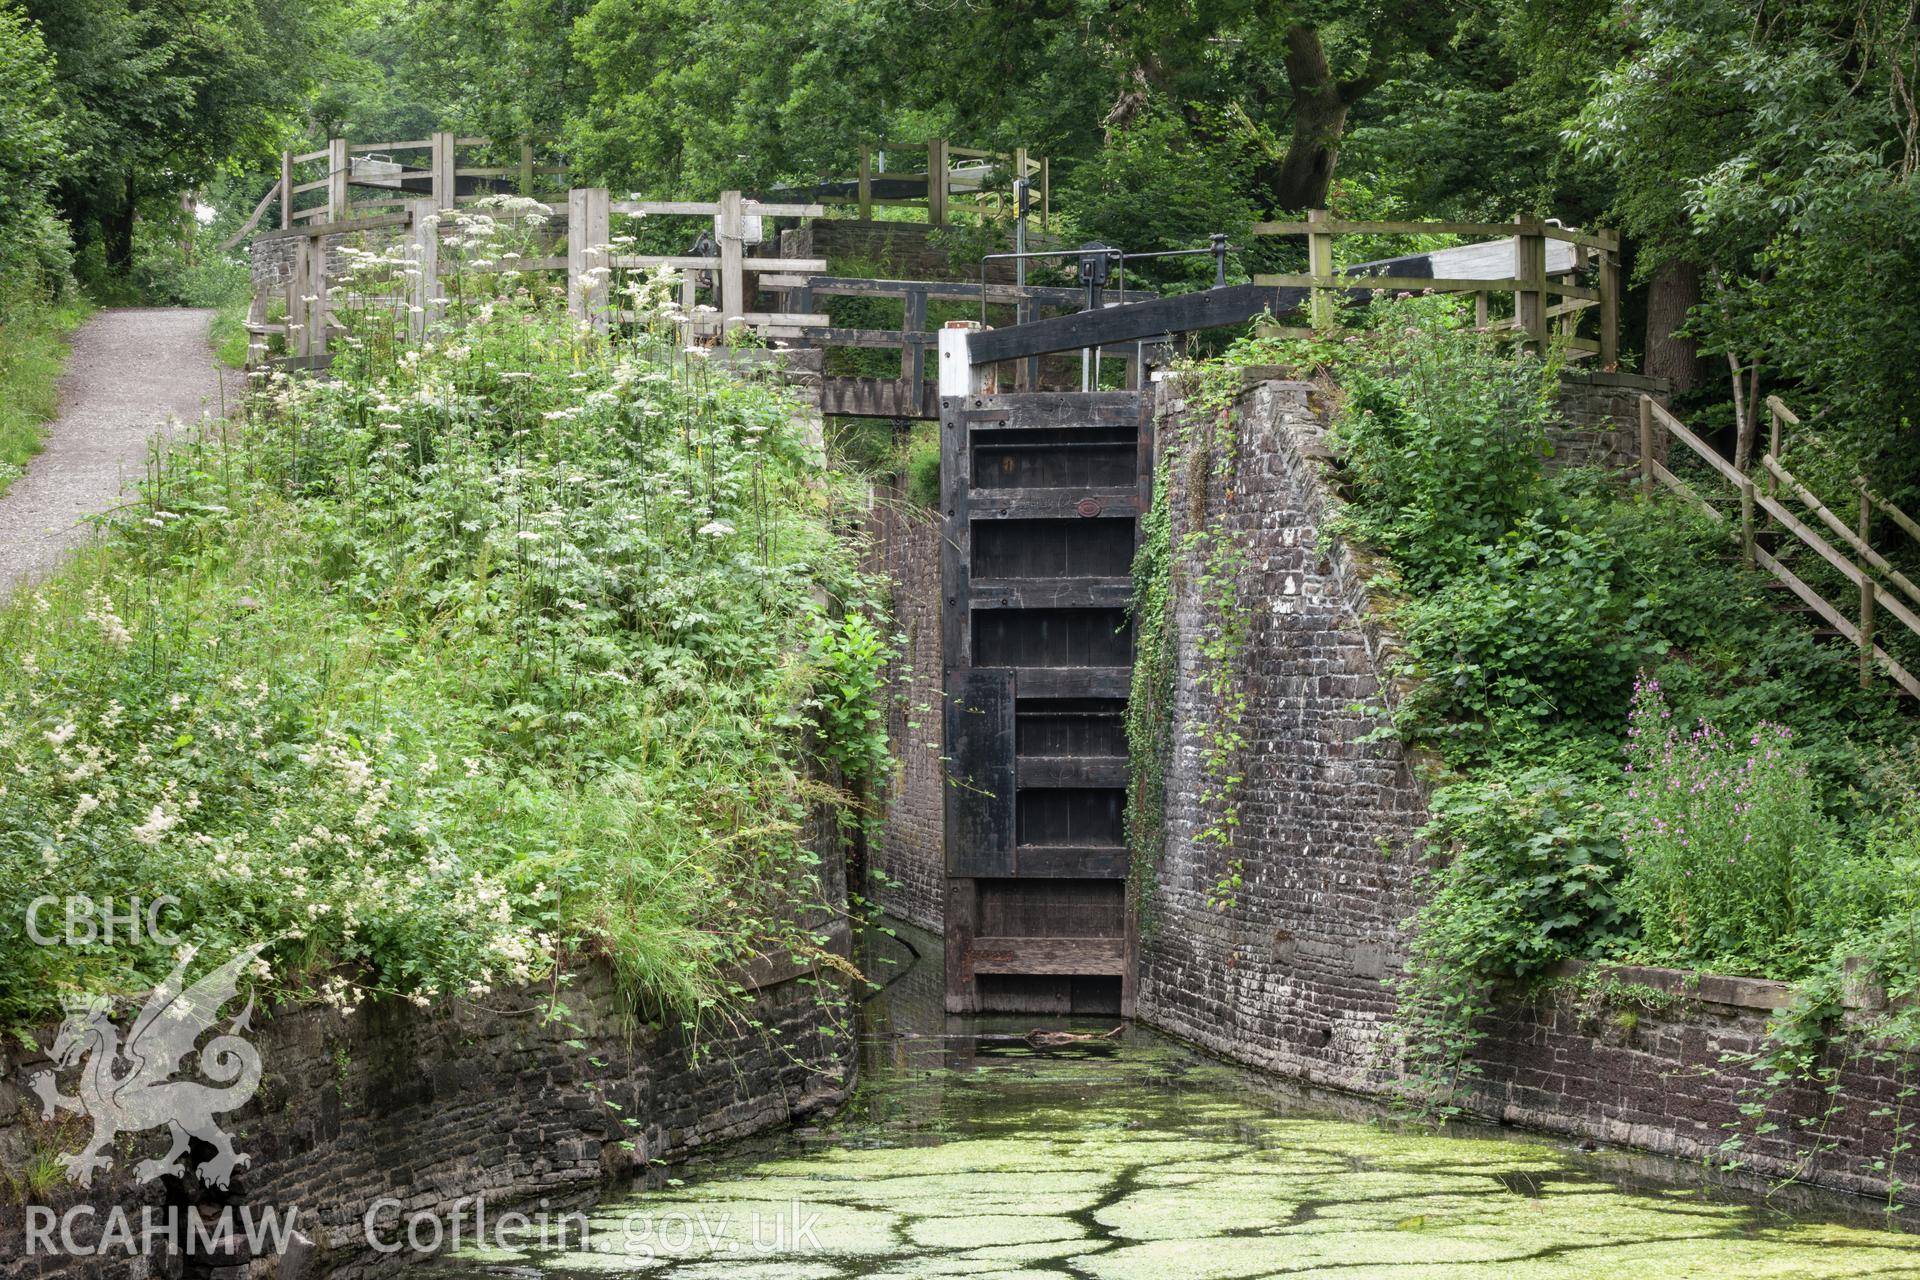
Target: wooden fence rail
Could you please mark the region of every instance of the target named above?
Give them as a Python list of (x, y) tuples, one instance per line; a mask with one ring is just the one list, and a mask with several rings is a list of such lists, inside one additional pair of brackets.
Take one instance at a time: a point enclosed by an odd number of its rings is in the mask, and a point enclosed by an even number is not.
[[(1254, 276), (1255, 284), (1309, 290), (1309, 314), (1317, 327), (1330, 322), (1340, 297), (1360, 283), (1374, 289), (1471, 293), (1476, 296), (1476, 320), (1482, 328), (1511, 331), (1533, 349), (1544, 350), (1557, 324), (1561, 340), (1574, 354), (1595, 356), (1603, 369), (1618, 362), (1619, 242), (1617, 232), (1581, 231), (1525, 214), (1508, 223), (1353, 221), (1333, 218), (1327, 211), (1313, 210), (1304, 222), (1263, 222), (1251, 227), (1255, 236), (1298, 236), (1307, 239), (1307, 273)], [(1496, 237), (1492, 242), (1455, 247), (1380, 261), (1342, 271), (1335, 268), (1335, 240), (1350, 236), (1438, 235)], [(1581, 314), (1591, 308), (1598, 313), (1597, 336), (1585, 339), (1576, 333)], [(1512, 317), (1491, 317), (1490, 296), (1511, 294), (1514, 300)], [(1578, 284), (1578, 276), (1592, 269), (1593, 285)]]
[[(568, 171), (564, 164), (542, 162), (531, 140), (504, 145), (486, 137), (466, 137), (442, 130), (425, 139), (357, 143), (333, 137), (323, 149), (302, 153), (282, 152), (280, 177), (271, 185), (244, 226), (220, 248), (229, 250), (255, 231), (269, 207), (278, 206), (278, 229), (287, 230), (305, 222), (340, 223), (383, 211), (396, 212), (423, 198), (450, 209), (502, 192), (557, 198), (563, 189), (558, 182)], [(517, 152), (514, 164), (459, 163), (461, 151)], [(323, 193), (318, 200), (301, 199)]]
[[(1851, 527), (1806, 487), (1776, 458), (1782, 427), (1799, 421), (1775, 396), (1767, 401), (1773, 421), (1769, 448), (1757, 462), (1765, 485), (1742, 473), (1656, 401), (1644, 394), (1640, 400), (1641, 485), (1649, 496), (1658, 484), (1673, 490), (1718, 521), (1726, 516), (1658, 460), (1658, 432), (1685, 445), (1736, 492), (1740, 507), (1739, 531), (1743, 558), (1773, 575), (1797, 598), (1858, 650), (1861, 686), (1870, 688), (1876, 664), (1906, 693), (1920, 699), (1920, 679), (1875, 643), (1877, 622), (1883, 613), (1920, 638), (1920, 590), (1870, 543), (1870, 516), (1877, 506), (1912, 536), (1920, 537), (1920, 526), (1899, 508), (1870, 493), (1863, 480), (1857, 483), (1860, 499), (1857, 522)], [(1758, 544), (1762, 515), (1830, 565), (1859, 590), (1852, 618)], [(1847, 551), (1842, 551), (1778, 499), (1784, 489), (1834, 534)], [(1896, 595), (1881, 578), (1905, 596)]]
[[(851, 180), (828, 181), (816, 189), (815, 198), (825, 203), (854, 206), (860, 219), (870, 219), (876, 207), (924, 208), (932, 225), (945, 225), (954, 212), (969, 211), (984, 217), (1008, 212), (1005, 193), (987, 190), (984, 179), (988, 174), (1005, 171), (1012, 181), (1028, 181), (1043, 229), (1050, 217), (1050, 163), (1045, 157), (1032, 157), (1024, 146), (1005, 153), (958, 146), (938, 137), (923, 143), (874, 143), (861, 145), (856, 176)], [(925, 157), (925, 170), (900, 172), (876, 167), (875, 159), (901, 153)]]
[[(751, 307), (769, 273), (824, 272), (825, 260), (748, 255), (748, 246), (761, 240), (764, 218), (821, 216), (820, 205), (758, 202), (732, 191), (711, 202), (615, 201), (605, 188), (577, 188), (565, 193), (564, 253), (515, 259), (510, 268), (524, 272), (566, 272), (569, 314), (601, 331), (637, 318), (613, 303), (611, 274), (664, 267), (681, 272), (680, 293), (684, 327), (691, 337), (704, 337), (745, 325), (769, 334), (829, 323), (825, 315), (754, 311)], [(283, 335), (288, 356), (312, 364), (326, 354), (329, 335), (340, 330), (330, 298), (333, 285), (328, 241), (371, 232), (406, 242), (416, 270), (411, 313), (416, 330), (423, 331), (444, 306), (440, 239), (453, 225), (447, 215), (458, 210), (433, 196), (406, 201), (401, 212), (312, 221), (262, 234), (261, 240), (294, 240), (284, 292), (287, 317), (275, 323), (267, 320), (268, 295), (257, 289), (249, 315), (250, 358), (255, 364), (266, 357), (266, 339)], [(616, 253), (612, 222), (614, 215), (699, 217), (711, 220), (714, 254), (646, 255)], [(711, 304), (698, 301), (701, 288), (710, 290)]]

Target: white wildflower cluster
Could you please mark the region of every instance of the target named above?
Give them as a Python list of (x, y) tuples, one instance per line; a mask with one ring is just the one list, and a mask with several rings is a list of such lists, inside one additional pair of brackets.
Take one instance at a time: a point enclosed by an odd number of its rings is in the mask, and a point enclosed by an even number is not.
[(88, 591), (83, 619), (98, 628), (102, 637), (115, 648), (124, 650), (132, 644), (132, 634), (115, 609), (112, 599), (101, 587), (95, 586)]

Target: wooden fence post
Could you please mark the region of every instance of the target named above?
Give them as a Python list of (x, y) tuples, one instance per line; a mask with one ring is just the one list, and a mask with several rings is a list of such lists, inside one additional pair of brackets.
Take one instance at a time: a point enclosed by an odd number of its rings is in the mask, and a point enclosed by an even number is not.
[(441, 210), (455, 208), (457, 197), (454, 136), (451, 132), (434, 132), (430, 137), (431, 196)]
[(605, 333), (608, 328), (609, 273), (606, 269), (610, 252), (610, 194), (606, 188), (574, 189), (569, 191), (568, 250), (568, 293), (570, 314), (577, 320), (588, 322), (598, 332)]
[(310, 336), (310, 354), (320, 356), (327, 354), (329, 346), (329, 315), (330, 307), (328, 237), (312, 237), (312, 252), (310, 256), (310, 278), (312, 302), (309, 332)]
[(1525, 336), (1524, 340), (1537, 354), (1546, 352), (1548, 328), (1547, 320), (1546, 263), (1544, 225), (1538, 216), (1527, 214), (1516, 217), (1515, 256), (1514, 276), (1519, 283), (1516, 289), (1516, 325)]
[[(1859, 564), (1859, 682), (1862, 689), (1871, 689), (1874, 681), (1873, 664), (1875, 613), (1875, 594), (1874, 585), (1867, 564)], [(1869, 545), (1871, 501), (1863, 490), (1859, 498), (1857, 533), (1862, 545)]]
[(902, 347), (901, 379), (913, 389), (916, 398), (924, 381), (926, 345), (911, 340), (911, 335), (926, 333), (928, 296), (925, 289), (910, 290), (903, 302), (903, 334), (910, 338)]
[(686, 340), (691, 344), (701, 336), (696, 313), (698, 286), (696, 282), (700, 272), (689, 270), (680, 273), (681, 326)]
[(520, 195), (529, 198), (533, 197), (536, 188), (535, 155), (530, 139), (522, 139), (520, 146), (520, 153), (518, 186)]
[(305, 307), (304, 303), (306, 264), (309, 243), (304, 237), (294, 241), (293, 253), (285, 286), (288, 355), (306, 355)]
[(928, 143), (928, 173), (927, 184), (929, 220), (932, 225), (945, 225), (947, 217), (947, 141), (936, 137)]
[(1598, 360), (1600, 369), (1606, 370), (1617, 366), (1619, 358), (1619, 258), (1617, 236), (1608, 233), (1609, 243), (1598, 251), (1598, 270), (1597, 283), (1600, 327)]
[(743, 194), (738, 191), (722, 192), (719, 201), (720, 210), (716, 217), (716, 236), (720, 250), (720, 308), (721, 328), (723, 333), (734, 318), (745, 313)]
[(1751, 567), (1756, 563), (1755, 512), (1755, 496), (1756, 488), (1751, 478), (1743, 476), (1740, 481), (1742, 559)]
[(407, 207), (411, 218), (410, 233), (414, 264), (419, 274), (413, 281), (411, 327), (414, 337), (423, 337), (437, 316), (442, 296), (438, 268), (438, 209), (433, 199), (411, 201)]
[[(1308, 231), (1308, 270), (1315, 282), (1311, 288), (1309, 313), (1312, 326), (1316, 328), (1331, 327), (1336, 317), (1336, 305), (1333, 293), (1321, 281), (1334, 275), (1333, 237), (1325, 232)], [(1312, 209), (1307, 212), (1307, 219), (1310, 224), (1328, 221), (1328, 210)]]
[[(1777, 464), (1779, 460), (1783, 422), (1777, 400), (1769, 396), (1768, 408), (1770, 420), (1768, 454)], [(1777, 481), (1769, 468), (1768, 473), (1768, 491), (1770, 496), (1777, 494)]]
[(327, 204), (329, 221), (337, 221), (348, 217), (350, 201), (348, 181), (351, 162), (347, 138), (331, 138), (328, 144)]
[(303, 357), (323, 355), (327, 348), (327, 295), (326, 244), (324, 236), (302, 236), (296, 242), (294, 270), (289, 285), (289, 321), (300, 325), (294, 353)]
[(281, 158), (281, 183), (280, 187), (281, 213), (280, 225), (282, 229), (289, 229), (293, 226), (294, 204), (293, 187), (294, 189), (292, 152), (283, 150)]
[(872, 215), (871, 200), (872, 148), (866, 144), (861, 144), (860, 151), (857, 192), (858, 206), (858, 217), (863, 221), (870, 220)]
[(1639, 431), (1641, 488), (1644, 496), (1651, 498), (1655, 490), (1654, 423), (1651, 397), (1643, 392), (1639, 400)]
[[(1030, 357), (1016, 362), (1015, 385), (1017, 390), (1033, 390), (1038, 387), (1040, 378), (1040, 361), (1038, 357)], [(1031, 297), (1021, 296), (1016, 303), (1016, 324), (1028, 323), (1040, 317), (1040, 307)]]

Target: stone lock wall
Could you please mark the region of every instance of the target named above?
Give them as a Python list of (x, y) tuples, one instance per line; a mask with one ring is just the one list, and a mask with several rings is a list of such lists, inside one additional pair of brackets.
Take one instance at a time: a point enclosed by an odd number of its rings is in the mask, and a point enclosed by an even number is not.
[[(1246, 551), (1236, 595), (1250, 627), (1243, 654), (1246, 754), (1234, 849), (1194, 838), (1223, 814), (1207, 797), (1204, 756), (1220, 716), (1202, 681), (1201, 639), (1218, 628), (1194, 581), (1201, 566), (1184, 562), (1175, 569), (1178, 667), (1170, 719), (1176, 736), (1166, 784), (1166, 846), (1146, 901), (1138, 995), (1141, 1017), (1195, 1042), (1251, 1064), (1333, 1087), (1365, 1088), (1374, 1083), (1380, 1030), (1394, 1003), (1381, 980), (1397, 963), (1400, 923), (1415, 906), (1410, 892), (1425, 815), (1423, 794), (1394, 743), (1363, 741), (1379, 722), (1362, 708), (1380, 703), (1379, 673), (1391, 642), (1366, 597), (1363, 561), (1318, 532), (1330, 508), (1312, 459), (1324, 454), (1317, 392), (1305, 382), (1265, 382), (1241, 406), (1231, 468), (1219, 466), (1224, 447), (1174, 460), (1169, 508), (1177, 547), (1202, 513)], [(1163, 382), (1158, 439), (1171, 448), (1184, 405), (1175, 382)], [(1238, 859), (1243, 883), (1230, 910), (1207, 905)]]
[[(1201, 759), (1221, 711), (1202, 686), (1198, 641), (1215, 623), (1195, 584), (1200, 566), (1188, 556), (1175, 570), (1179, 665), (1173, 714), (1177, 745), (1167, 779), (1167, 837), (1154, 881), (1146, 889), (1138, 1007), (1143, 1018), (1226, 1056), (1296, 1078), (1368, 1094), (1392, 1090), (1396, 1065), (1382, 1032), (1395, 1004), (1389, 983), (1402, 964), (1427, 804), (1406, 752), (1394, 740), (1368, 740), (1395, 691), (1383, 683), (1394, 640), (1366, 589), (1366, 557), (1323, 531), (1337, 500), (1322, 481), (1322, 407), (1308, 384), (1272, 381), (1251, 388), (1238, 404), (1239, 438), (1229, 466), (1174, 464), (1171, 511), (1176, 546), (1202, 506), (1247, 552), (1237, 590), (1251, 627), (1235, 682), (1246, 694), (1238, 828), (1229, 850), (1194, 837), (1222, 816)], [(1740, 1105), (1762, 1096), (1740, 1058), (1762, 1044), (1768, 1012), (1786, 1002), (1783, 984), (1641, 969), (1611, 973), (1631, 994), (1578, 996), (1568, 987), (1527, 1002), (1515, 1000), (1486, 1021), (1469, 1108), (1491, 1119), (1689, 1158), (1709, 1158), (1743, 1126)], [(1817, 1089), (1790, 1090), (1772, 1099), (1771, 1132), (1749, 1138), (1743, 1157), (1760, 1173), (1883, 1196), (1893, 1149), (1903, 1063), (1833, 1048), (1839, 1106)], [(1160, 441), (1177, 439), (1184, 409), (1177, 384), (1162, 384)], [(1207, 902), (1232, 870), (1243, 880), (1224, 907)], [(1808, 1119), (1823, 1121), (1825, 1150), (1814, 1151), (1805, 1136)], [(1913, 1182), (1920, 1164), (1911, 1152), (1900, 1158), (1900, 1175)], [(1637, 391), (1617, 397), (1637, 421)]]
[[(748, 1009), (692, 1039), (678, 1026), (639, 1022), (602, 965), (584, 970), (571, 988), (510, 990), (423, 1010), (401, 1000), (375, 1000), (352, 1013), (306, 1008), (258, 1020), (249, 1038), (260, 1053), (265, 1075), (253, 1101), (220, 1121), (252, 1162), (237, 1173), (226, 1197), (188, 1185), (184, 1193), (259, 1208), (296, 1209), (296, 1227), (315, 1243), (309, 1260), (235, 1257), (208, 1272), (218, 1280), (302, 1274), (347, 1277), (382, 1274), (418, 1256), (383, 1257), (366, 1244), (365, 1216), (382, 1199), (405, 1207), (381, 1211), (381, 1240), (391, 1241), (413, 1213), (448, 1216), (483, 1195), (490, 1207), (580, 1192), (649, 1163), (671, 1162), (701, 1147), (785, 1123), (839, 1102), (852, 1081), (852, 1036), (824, 1034), (841, 1014), (821, 1006), (815, 984), (787, 965), (746, 976), (757, 988)], [(71, 1119), (59, 1129), (42, 1124), (28, 1083), (47, 1063), (42, 1052), (0, 1047), (0, 1163), (17, 1170), (35, 1152), (78, 1151), (87, 1128)], [(0, 1205), (0, 1276), (124, 1280), (178, 1274), (178, 1258), (28, 1256), (24, 1207)], [(112, 1167), (86, 1192), (63, 1181), (29, 1198), (58, 1214), (87, 1203), (101, 1216), (120, 1206), (139, 1232), (142, 1206), (164, 1206), (170, 1180), (131, 1183), (134, 1161), (164, 1150), (163, 1133), (123, 1138)], [(104, 1215), (75, 1230), (79, 1243), (98, 1241)]]
[(869, 850), (870, 867), (881, 874), (869, 890), (885, 913), (937, 933), (943, 926), (945, 893), (943, 790), (944, 695), (940, 589), (940, 534), (937, 516), (912, 504), (900, 483), (881, 490), (869, 520), (869, 568), (891, 582), (895, 626), (906, 642), (887, 673), (891, 693), (888, 733), (896, 766), (885, 801), (885, 821)]
[[(1627, 373), (1570, 369), (1562, 372), (1557, 406), (1561, 421), (1547, 430), (1555, 449), (1551, 462), (1557, 466), (1599, 466), (1611, 471), (1634, 470), (1639, 465), (1639, 397), (1647, 393), (1665, 405), (1671, 389), (1665, 380)], [(1665, 463), (1667, 434), (1663, 430), (1655, 434), (1655, 459)]]

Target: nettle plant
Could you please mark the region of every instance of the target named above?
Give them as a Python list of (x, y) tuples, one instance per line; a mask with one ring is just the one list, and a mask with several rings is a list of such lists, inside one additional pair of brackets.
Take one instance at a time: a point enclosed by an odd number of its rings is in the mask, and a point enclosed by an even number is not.
[(848, 802), (826, 779), (873, 768), (880, 670), (891, 649), (877, 592), (839, 518), (859, 497), (824, 465), (795, 405), (776, 384), (739, 382), (672, 341), (669, 281), (651, 275), (613, 284), (643, 325), (608, 338), (566, 318), (559, 289), (510, 266), (539, 223), (482, 209), (444, 239), (448, 303), (419, 334), (404, 253), (363, 250), (341, 294), (332, 378), (259, 377), (244, 418), (209, 424), (153, 462), (141, 497), (101, 547), (0, 615), (0, 1015), (17, 1022), (46, 1015), (63, 989), (137, 991), (165, 974), (173, 958), (148, 944), (36, 949), (20, 934), (28, 896), (179, 896), (178, 932), (205, 950), (271, 938), (275, 985), (349, 1005), (374, 992), (431, 1000), (540, 977), (581, 953), (603, 954), (647, 1011), (692, 1020), (735, 1005), (729, 973), (743, 958), (770, 950), (820, 955), (826, 912), (816, 815)]

